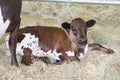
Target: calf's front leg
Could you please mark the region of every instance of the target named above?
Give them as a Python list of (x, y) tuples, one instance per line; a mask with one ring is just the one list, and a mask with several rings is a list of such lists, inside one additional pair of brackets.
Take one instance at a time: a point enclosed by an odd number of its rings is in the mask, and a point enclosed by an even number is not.
[(88, 50), (91, 51), (96, 51), (94, 50), (98, 51), (102, 51), (108, 54), (111, 54), (115, 52), (111, 49), (107, 49), (109, 48), (104, 47), (101, 45), (97, 43), (90, 43), (92, 44), (88, 44)]

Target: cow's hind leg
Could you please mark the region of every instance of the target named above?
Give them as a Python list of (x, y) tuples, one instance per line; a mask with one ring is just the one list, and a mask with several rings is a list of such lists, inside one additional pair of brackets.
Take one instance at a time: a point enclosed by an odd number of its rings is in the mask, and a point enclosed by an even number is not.
[(8, 32), (10, 32), (9, 46), (10, 47), (11, 57), (11, 65), (19, 66), (18, 65), (18, 64), (16, 56), (16, 52), (17, 40), (18, 40), (17, 37), (19, 30), (21, 18), (16, 18), (13, 22), (12, 20), (10, 27), (11, 27), (12, 25), (13, 28), (14, 29), (9, 31), (10, 28), (9, 27)]
[(102, 51), (108, 54), (114, 53), (115, 52), (111, 49), (106, 48), (99, 44), (95, 43), (90, 43), (92, 44), (88, 44), (89, 50), (90, 51), (95, 51), (93, 50)]
[(11, 54), (11, 65), (15, 65), (18, 66), (18, 63), (16, 57), (16, 51), (17, 39), (17, 35), (19, 27), (17, 26), (15, 29), (10, 35), (9, 45)]

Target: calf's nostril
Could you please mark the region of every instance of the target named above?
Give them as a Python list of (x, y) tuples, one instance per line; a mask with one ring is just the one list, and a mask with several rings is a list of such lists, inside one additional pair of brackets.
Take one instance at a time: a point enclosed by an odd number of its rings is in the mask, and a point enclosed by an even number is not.
[(79, 40), (82, 42), (84, 42), (86, 40), (83, 38)]
[(87, 43), (87, 39), (85, 38), (79, 38), (78, 40), (78, 44), (82, 44)]

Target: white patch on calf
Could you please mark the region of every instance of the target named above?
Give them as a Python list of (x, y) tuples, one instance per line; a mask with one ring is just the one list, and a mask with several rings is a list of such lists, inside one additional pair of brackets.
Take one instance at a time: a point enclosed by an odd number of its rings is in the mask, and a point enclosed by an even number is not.
[(88, 45), (87, 43), (84, 49), (84, 53), (81, 52), (79, 54), (81, 55), (77, 56), (80, 60), (81, 59), (85, 56), (83, 55), (86, 54), (88, 51)]
[(0, 39), (2, 36), (2, 34), (3, 36), (6, 31), (10, 23), (10, 20), (8, 19), (4, 22), (2, 14), (1, 6), (0, 8)]
[(81, 55), (77, 57), (80, 59), (82, 59), (84, 56), (84, 54), (82, 53), (79, 54)]
[(57, 52), (55, 48), (53, 51), (54, 52), (49, 53), (48, 56), (49, 57), (54, 58), (56, 60), (60, 60), (59, 56), (63, 54)]
[(65, 52), (68, 56), (74, 56), (75, 55), (74, 51), (69, 51)]
[[(9, 49), (9, 41), (10, 35), (7, 35), (6, 40), (5, 38), (5, 43), (7, 47), (7, 49)], [(5, 54), (5, 55), (10, 56), (11, 56), (10, 50), (8, 50), (7, 50)]]
[(32, 53), (33, 55), (39, 57), (45, 57), (52, 58), (56, 60), (60, 60), (59, 56), (63, 54), (60, 53), (57, 53), (56, 49), (52, 50), (54, 51), (50, 50), (47, 52), (46, 52), (40, 49), (42, 48), (38, 47), (40, 48), (36, 51), (35, 49)]
[(34, 36), (36, 35), (31, 35), (30, 33), (23, 33), (24, 36), (25, 34), (25, 36), (21, 42), (16, 44), (18, 45), (17, 46), (16, 53), (20, 53), (18, 54), (23, 55), (25, 54), (23, 52), (24, 48), (28, 48), (33, 51), (35, 50), (35, 51), (39, 48), (38, 43), (38, 38)]
[(7, 48), (9, 48), (9, 43), (8, 45), (9, 41), (10, 35), (7, 35), (5, 41)]
[(84, 50), (84, 54), (88, 52), (88, 45), (87, 43)]
[(84, 56), (84, 54), (82, 53), (80, 53), (80, 58), (83, 58)]

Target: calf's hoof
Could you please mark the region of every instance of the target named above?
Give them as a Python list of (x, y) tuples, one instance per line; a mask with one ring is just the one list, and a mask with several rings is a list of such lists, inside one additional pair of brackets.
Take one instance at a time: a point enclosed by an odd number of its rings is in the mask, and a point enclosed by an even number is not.
[(57, 60), (53, 63), (58, 65), (62, 64), (62, 61), (61, 60)]
[(111, 49), (107, 49), (106, 53), (109, 54), (116, 53)]

